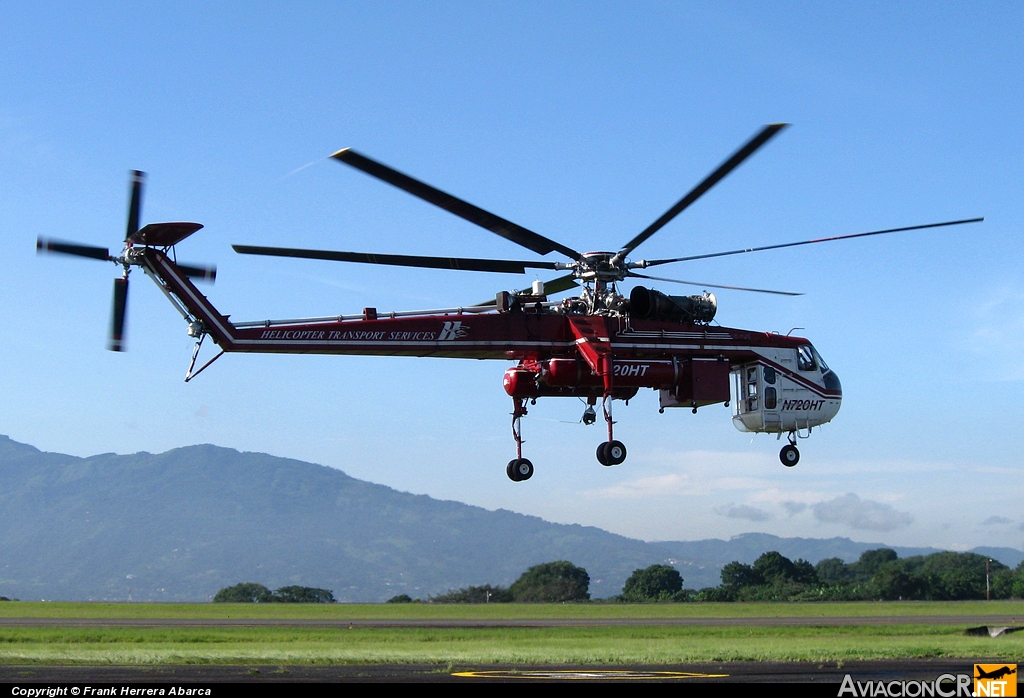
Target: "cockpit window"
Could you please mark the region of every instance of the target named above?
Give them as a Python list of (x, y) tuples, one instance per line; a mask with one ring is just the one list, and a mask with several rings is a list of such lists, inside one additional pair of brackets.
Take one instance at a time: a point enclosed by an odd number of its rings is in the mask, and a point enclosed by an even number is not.
[(776, 380), (776, 372), (774, 368), (766, 365), (763, 369), (763, 375), (765, 383), (771, 385), (775, 384)]
[(802, 371), (810, 371), (815, 370), (816, 366), (815, 359), (815, 353), (813, 349), (810, 345), (802, 345), (798, 347), (798, 369)]
[(828, 367), (817, 350), (812, 347), (813, 355), (819, 366), (822, 372), (825, 373), (829, 371)]

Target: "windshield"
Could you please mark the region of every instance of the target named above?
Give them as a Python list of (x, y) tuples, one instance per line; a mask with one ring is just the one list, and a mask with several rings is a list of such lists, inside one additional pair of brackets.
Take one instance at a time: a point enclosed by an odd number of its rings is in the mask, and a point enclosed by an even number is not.
[(815, 357), (815, 353), (811, 345), (802, 345), (798, 347), (798, 369), (802, 371), (811, 371), (816, 368)]
[(828, 367), (817, 350), (811, 347), (814, 356), (823, 373), (829, 371)]

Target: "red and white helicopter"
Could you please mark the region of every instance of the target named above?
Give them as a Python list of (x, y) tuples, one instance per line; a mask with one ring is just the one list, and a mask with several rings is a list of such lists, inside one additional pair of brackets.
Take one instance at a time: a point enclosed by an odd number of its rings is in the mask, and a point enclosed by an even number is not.
[[(599, 400), (608, 433), (597, 449), (597, 460), (606, 467), (623, 463), (627, 449), (613, 434), (612, 402), (631, 399), (643, 387), (659, 391), (661, 408), (697, 408), (715, 404), (732, 405), (733, 424), (741, 431), (786, 434), (788, 442), (779, 453), (783, 465), (794, 466), (800, 457), (795, 441), (837, 416), (842, 400), (840, 381), (807, 338), (711, 325), (718, 306), (713, 293), (673, 297), (643, 286), (634, 286), (627, 297), (618, 291), (618, 283), (637, 278), (712, 288), (792, 295), (797, 293), (709, 284), (646, 275), (638, 271), (667, 264), (839, 240), (977, 222), (977, 218), (897, 228), (698, 255), (649, 260), (630, 259), (634, 251), (786, 126), (772, 123), (760, 131), (659, 218), (617, 250), (582, 253), (479, 208), (351, 150), (340, 150), (331, 157), (478, 225), (542, 256), (556, 251), (567, 261), (474, 259), (381, 254), (235, 245), (239, 253), (413, 267), (524, 274), (528, 268), (568, 272), (547, 282), (535, 281), (528, 291), (501, 292), (489, 303), (444, 309), (381, 313), (371, 307), (353, 315), (235, 323), (219, 312), (191, 281), (215, 279), (215, 269), (177, 263), (174, 246), (203, 227), (197, 223), (155, 223), (139, 228), (143, 172), (132, 172), (130, 210), (123, 250), (115, 257), (105, 248), (38, 238), (37, 250), (111, 261), (123, 268), (123, 275), (115, 280), (110, 349), (122, 351), (129, 272), (141, 267), (183, 316), (196, 343), (185, 381), (197, 375), (225, 352), (304, 353), (411, 356), (511, 360), (518, 363), (504, 373), (504, 388), (513, 401), (512, 430), (517, 452), (505, 470), (512, 481), (529, 480), (535, 468), (522, 454), (521, 419), (540, 397), (575, 397), (587, 401), (582, 423), (594, 424)], [(194, 371), (201, 344), (208, 335), (221, 351)], [(579, 295), (559, 301), (550, 297), (572, 289)]]

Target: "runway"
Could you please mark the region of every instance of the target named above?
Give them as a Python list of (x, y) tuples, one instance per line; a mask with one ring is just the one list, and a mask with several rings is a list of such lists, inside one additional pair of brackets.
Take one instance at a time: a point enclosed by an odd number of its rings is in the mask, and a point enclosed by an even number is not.
[(947, 660), (895, 660), (836, 663), (733, 662), (661, 665), (475, 665), (457, 666), (420, 664), (302, 665), (244, 665), (76, 666), (0, 665), (0, 683), (12, 684), (124, 685), (133, 684), (316, 683), (383, 682), (448, 683), (508, 683), (565, 681), (671, 683), (814, 683), (838, 687), (848, 673), (855, 681), (932, 681), (944, 674), (972, 674), (974, 660)]
[(980, 626), (1012, 626), (1024, 624), (1024, 617), (1008, 615), (978, 615), (957, 616), (939, 615), (926, 615), (843, 617), (828, 616), (680, 618), (488, 619), (218, 619), (152, 618), (0, 618), (0, 626), (25, 627), (267, 627), (358, 628), (530, 628), (644, 626), (696, 626), (717, 627), (740, 626), (766, 627), (801, 626), (961, 625), (965, 628)]

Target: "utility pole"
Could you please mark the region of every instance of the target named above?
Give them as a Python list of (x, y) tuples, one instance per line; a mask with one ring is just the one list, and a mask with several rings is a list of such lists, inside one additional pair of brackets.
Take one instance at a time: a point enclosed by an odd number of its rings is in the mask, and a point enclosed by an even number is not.
[(989, 601), (991, 600), (990, 595), (990, 567), (991, 559), (986, 558), (986, 600)]

